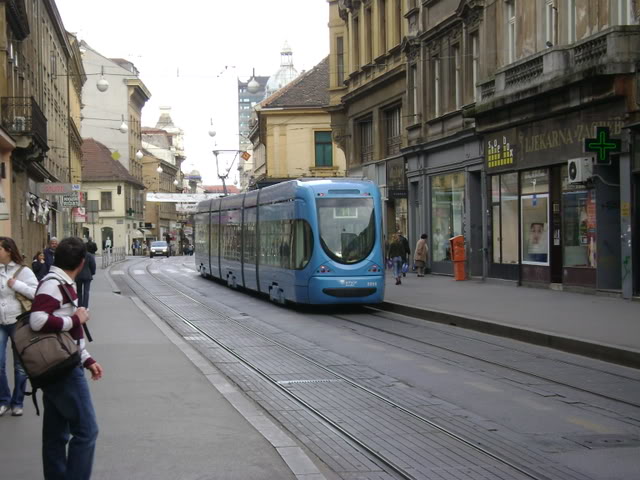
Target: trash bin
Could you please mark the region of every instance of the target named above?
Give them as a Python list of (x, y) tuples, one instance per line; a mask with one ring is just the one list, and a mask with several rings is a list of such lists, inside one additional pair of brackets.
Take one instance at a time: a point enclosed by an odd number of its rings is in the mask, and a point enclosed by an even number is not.
[(450, 245), (451, 258), (454, 264), (454, 277), (456, 281), (461, 281), (466, 279), (465, 263), (466, 261), (466, 253), (464, 241), (464, 236), (459, 235), (449, 239)]

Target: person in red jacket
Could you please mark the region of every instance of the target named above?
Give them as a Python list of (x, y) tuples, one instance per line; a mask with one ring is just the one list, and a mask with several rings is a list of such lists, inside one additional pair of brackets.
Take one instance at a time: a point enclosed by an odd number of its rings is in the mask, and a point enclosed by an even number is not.
[(89, 314), (85, 307), (77, 307), (77, 296), (74, 284), (75, 277), (83, 269), (86, 253), (85, 245), (80, 238), (71, 237), (61, 240), (55, 252), (55, 259), (48, 275), (43, 278), (34, 299), (29, 320), (31, 328), (35, 331), (51, 332), (68, 331), (77, 342), (82, 362), (62, 379), (42, 388), (44, 409), (42, 440), (43, 469), (45, 479), (61, 479), (88, 480), (91, 476), (98, 430), (96, 417), (83, 367), (90, 371), (92, 379), (99, 380), (103, 373), (102, 367), (93, 359), (85, 347), (83, 324), (89, 320)]

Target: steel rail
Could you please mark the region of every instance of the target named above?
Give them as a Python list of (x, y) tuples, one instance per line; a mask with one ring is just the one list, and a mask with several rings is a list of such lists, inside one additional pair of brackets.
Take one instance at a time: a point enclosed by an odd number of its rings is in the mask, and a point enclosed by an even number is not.
[[(502, 368), (538, 379), (544, 380), (554, 384), (566, 387), (608, 400), (634, 407), (640, 408), (640, 404), (583, 388), (569, 383), (564, 382), (539, 374), (534, 373), (498, 362), (476, 356), (426, 341), (417, 339), (406, 335), (363, 323), (337, 315), (329, 315), (335, 318), (381, 332), (402, 338), (411, 340), (420, 344), (426, 345), (471, 359), (480, 361), (490, 365), (497, 366)], [(595, 369), (599, 372), (637, 382), (638, 380), (624, 376)], [(571, 362), (561, 362), (567, 364), (572, 366)], [(455, 336), (446, 332), (442, 332), (448, 335)], [(573, 365), (573, 366), (586, 368), (579, 365)], [(405, 350), (403, 347), (397, 347)]]
[[(282, 349), (296, 356), (355, 387), (386, 403), (396, 409), (424, 423), (457, 441), (508, 467), (533, 480), (551, 480), (550, 477), (540, 475), (530, 471), (527, 467), (519, 465), (488, 449), (481, 446), (403, 406), (379, 393), (329, 368), (277, 341), (245, 325), (231, 317), (214, 309), (189, 295), (152, 273), (147, 263), (146, 269), (152, 277), (168, 286), (186, 298), (247, 331), (268, 341)], [(413, 475), (398, 466), (394, 462), (364, 443), (352, 434), (287, 389), (250, 361), (208, 334), (169, 305), (164, 304), (160, 297), (156, 296), (148, 289), (140, 284), (135, 284), (145, 289), (154, 298), (170, 310), (185, 323), (205, 336), (248, 366), (261, 376), (341, 433), (402, 476), (407, 479), (416, 479)]]

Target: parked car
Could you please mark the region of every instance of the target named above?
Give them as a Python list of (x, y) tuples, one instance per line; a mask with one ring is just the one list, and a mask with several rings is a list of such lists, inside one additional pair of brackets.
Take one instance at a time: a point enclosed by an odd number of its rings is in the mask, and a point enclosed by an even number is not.
[(170, 248), (166, 241), (155, 241), (151, 243), (150, 250), (150, 258), (152, 258), (156, 255), (163, 255), (169, 258), (170, 254)]

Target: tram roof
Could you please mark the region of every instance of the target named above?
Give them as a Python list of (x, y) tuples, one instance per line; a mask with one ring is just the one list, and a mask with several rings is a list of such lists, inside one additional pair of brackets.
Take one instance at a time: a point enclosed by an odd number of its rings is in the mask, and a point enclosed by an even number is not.
[[(251, 207), (256, 206), (259, 197), (260, 204), (277, 202), (277, 201), (295, 197), (296, 190), (300, 188), (310, 188), (314, 190), (324, 187), (329, 187), (338, 185), (344, 189), (353, 188), (361, 188), (365, 186), (369, 188), (375, 184), (370, 180), (346, 178), (304, 178), (284, 182), (269, 186), (262, 189), (212, 200), (207, 200), (198, 204), (197, 212), (204, 212), (219, 206), (224, 209), (231, 208), (239, 208), (243, 206), (243, 201), (245, 207)], [(214, 202), (222, 202), (218, 205)]]

